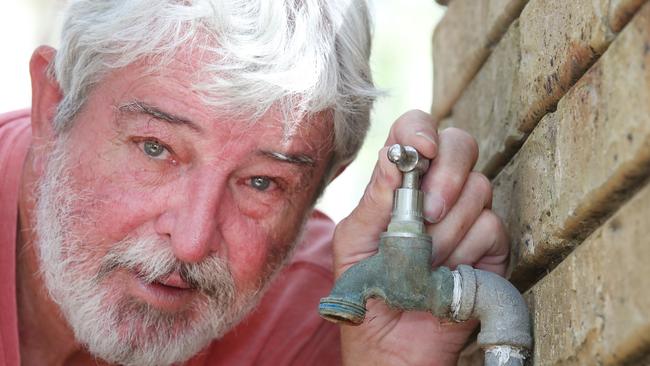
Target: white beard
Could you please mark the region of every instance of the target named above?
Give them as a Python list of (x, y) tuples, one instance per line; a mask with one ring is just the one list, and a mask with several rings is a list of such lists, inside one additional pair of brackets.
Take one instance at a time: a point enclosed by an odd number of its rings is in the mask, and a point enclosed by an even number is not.
[[(127, 365), (167, 365), (188, 360), (213, 340), (222, 336), (233, 327), (256, 305), (271, 277), (282, 267), (282, 263), (269, 263), (269, 270), (256, 289), (245, 293), (236, 293), (234, 281), (227, 264), (220, 258), (213, 256), (200, 263), (192, 264), (182, 263), (177, 260), (168, 244), (158, 237), (126, 238), (113, 245), (107, 254), (100, 259), (92, 249), (95, 243), (89, 243), (71, 230), (85, 219), (84, 213), (74, 213), (74, 207), (85, 200), (84, 194), (72, 191), (64, 146), (66, 138), (62, 137), (58, 141), (39, 184), (35, 227), (42, 271), (46, 286), (52, 298), (59, 306), (76, 337), (92, 354), (109, 362)], [(108, 287), (112, 274), (119, 269), (136, 269), (143, 280), (152, 282), (174, 271), (179, 271), (187, 282), (193, 285), (200, 292), (188, 309), (178, 313), (163, 312), (126, 294), (115, 283)]]

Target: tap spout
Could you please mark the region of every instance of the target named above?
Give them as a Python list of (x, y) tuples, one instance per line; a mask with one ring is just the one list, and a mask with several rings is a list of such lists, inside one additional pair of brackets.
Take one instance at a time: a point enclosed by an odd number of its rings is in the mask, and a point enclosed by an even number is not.
[(355, 325), (361, 324), (364, 320), (366, 309), (365, 305), (368, 298), (381, 298), (390, 308), (412, 311), (428, 311), (437, 316), (449, 317), (453, 293), (454, 279), (450, 270), (443, 266), (431, 272), (431, 242), (429, 237), (405, 234), (395, 236), (385, 232), (381, 239), (378, 253), (360, 262), (349, 269), (338, 279), (334, 288), (329, 296), (321, 300), (319, 307), (320, 315), (326, 319), (334, 322)]
[(379, 285), (381, 265), (378, 264), (383, 258), (379, 255), (375, 255), (358, 263), (342, 274), (331, 293), (327, 298), (321, 299), (319, 309), (321, 317), (333, 322), (354, 325), (358, 325), (364, 322), (366, 310), (366, 302), (369, 297), (373, 297), (382, 296), (383, 290)]

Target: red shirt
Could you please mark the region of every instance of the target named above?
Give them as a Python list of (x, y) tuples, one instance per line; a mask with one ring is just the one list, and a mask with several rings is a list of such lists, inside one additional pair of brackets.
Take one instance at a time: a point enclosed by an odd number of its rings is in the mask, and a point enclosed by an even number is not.
[[(332, 220), (316, 210), (307, 222), (303, 241), (298, 245), (294, 257), (270, 287), (257, 308), (239, 325), (222, 338), (213, 342), (203, 351), (186, 364), (191, 365), (340, 365), (340, 348), (338, 327), (321, 319), (317, 314), (318, 300), (329, 293), (333, 282), (331, 248), (331, 240), (334, 226)], [(20, 365), (16, 297), (16, 238), (18, 207), (18, 192), (24, 159), (31, 140), (30, 115), (28, 109), (0, 115), (0, 280), (0, 364), (5, 365)]]

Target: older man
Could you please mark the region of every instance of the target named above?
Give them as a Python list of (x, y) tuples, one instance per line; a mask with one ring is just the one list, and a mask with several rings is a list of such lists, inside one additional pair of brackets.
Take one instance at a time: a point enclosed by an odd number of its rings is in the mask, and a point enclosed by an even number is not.
[[(375, 95), (368, 68), (369, 32), (365, 5), (359, 1), (221, 1), (77, 0), (67, 10), (60, 51), (40, 46), (30, 62), (33, 92), (32, 110), (0, 116), (1, 221), (0, 358), (6, 365), (113, 364), (277, 365), (282, 364), (453, 364), (476, 323), (449, 324), (423, 313), (401, 313), (370, 301), (367, 323), (358, 327), (337, 327), (318, 318), (316, 305), (342, 271), (376, 251), (378, 235), (388, 223), (393, 191), (400, 183), (400, 175), (382, 150), (372, 179), (358, 208), (336, 227), (312, 206), (324, 187), (356, 154), (367, 129), (369, 110)], [(452, 129), (440, 132), (425, 112), (406, 112), (392, 127), (387, 143), (411, 144), (434, 162), (423, 182), (428, 230), (436, 239), (437, 265), (468, 263), (503, 274), (509, 244), (501, 223), (489, 209), (492, 191), (486, 178), (471, 171), (477, 156), (476, 143), (464, 132)]]

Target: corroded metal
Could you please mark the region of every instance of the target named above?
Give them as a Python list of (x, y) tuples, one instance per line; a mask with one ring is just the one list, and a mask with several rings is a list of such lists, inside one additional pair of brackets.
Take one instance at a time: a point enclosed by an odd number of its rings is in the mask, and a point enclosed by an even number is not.
[(443, 267), (431, 272), (431, 244), (430, 237), (414, 235), (410, 236), (396, 236), (385, 233), (381, 239), (378, 253), (352, 267), (341, 276), (331, 294), (320, 302), (320, 315), (333, 322), (357, 325), (364, 321), (366, 299), (373, 297), (381, 298), (392, 308), (411, 311), (428, 311), (437, 316), (448, 317), (453, 289), (453, 280), (450, 269)]

